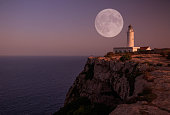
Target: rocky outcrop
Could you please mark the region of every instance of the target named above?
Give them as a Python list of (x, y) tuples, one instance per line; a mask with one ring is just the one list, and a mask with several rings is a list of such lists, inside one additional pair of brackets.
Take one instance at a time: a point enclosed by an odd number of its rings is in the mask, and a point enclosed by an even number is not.
[(103, 103), (110, 106), (114, 106), (118, 104), (123, 103), (136, 96), (137, 96), (138, 93), (142, 92), (142, 91), (146, 84), (146, 82), (143, 78), (143, 73), (150, 70), (150, 67), (146, 64), (141, 64), (136, 62), (130, 61), (122, 62), (118, 60), (112, 60), (108, 58), (102, 57), (99, 58), (89, 57), (84, 69), (79, 75), (76, 79), (74, 83), (69, 90), (66, 97), (65, 104), (67, 104), (73, 100), (77, 98), (82, 96), (87, 97), (93, 102), (99, 103)]
[(125, 115), (125, 113), (127, 113), (126, 115), (169, 115), (170, 113), (168, 111), (162, 110), (159, 108), (155, 106), (151, 106), (146, 104), (145, 102), (140, 102), (142, 103), (128, 104), (124, 104), (118, 105), (116, 109), (109, 114), (110, 115)]
[(98, 57), (89, 57), (83, 71), (79, 74), (73, 84), (70, 88), (66, 96), (65, 105), (67, 105), (74, 100), (78, 99), (80, 97), (87, 97), (93, 103), (101, 103), (112, 107), (116, 109), (111, 112), (110, 115), (123, 115), (128, 113), (129, 115), (144, 114), (162, 114), (162, 115), (170, 113), (170, 101), (169, 103), (170, 98), (169, 93), (170, 95), (170, 68), (166, 65), (170, 61), (163, 61), (161, 67), (160, 64), (161, 60), (159, 58), (159, 67), (154, 63), (150, 62), (157, 62), (153, 59), (157, 60), (159, 56), (151, 55), (142, 55), (141, 57), (137, 56), (133, 56), (132, 60), (130, 60), (123, 62), (119, 60), (120, 56), (116, 58)]

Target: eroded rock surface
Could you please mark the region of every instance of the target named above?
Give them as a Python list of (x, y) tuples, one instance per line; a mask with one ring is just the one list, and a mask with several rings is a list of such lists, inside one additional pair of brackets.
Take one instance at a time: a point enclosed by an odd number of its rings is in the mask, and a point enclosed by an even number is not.
[(110, 115), (169, 115), (170, 113), (157, 107), (152, 105), (152, 106), (144, 104), (146, 103), (144, 102), (142, 103), (128, 104), (124, 104), (118, 105), (116, 109), (109, 114)]
[(117, 108), (111, 112), (110, 115), (124, 115), (128, 113), (128, 115), (148, 114), (155, 115), (165, 115), (170, 114), (170, 67), (166, 66), (170, 63), (158, 55), (145, 54), (147, 55), (141, 55), (133, 56), (132, 60), (123, 62), (119, 61), (119, 57), (110, 58), (104, 57), (89, 57), (83, 71), (80, 73), (67, 93), (65, 101), (65, 105), (76, 99), (80, 97), (88, 97), (92, 103), (101, 103), (112, 106)]

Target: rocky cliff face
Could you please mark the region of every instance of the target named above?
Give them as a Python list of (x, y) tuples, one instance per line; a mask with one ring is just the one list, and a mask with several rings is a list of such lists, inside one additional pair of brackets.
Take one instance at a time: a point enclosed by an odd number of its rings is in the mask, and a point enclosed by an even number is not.
[(82, 97), (83, 96), (87, 97), (93, 102), (99, 103), (103, 103), (107, 105), (112, 106), (122, 103), (133, 97), (135, 97), (138, 93), (142, 92), (144, 85), (145, 87), (145, 81), (141, 78), (143, 77), (142, 73), (144, 73), (150, 69), (148, 65), (146, 64), (142, 64), (131, 61), (122, 62), (118, 60), (110, 60), (109, 58), (105, 58), (99, 57), (101, 58), (96, 58), (90, 57), (87, 62), (83, 70), (76, 79), (74, 83), (69, 90), (66, 97), (65, 104), (67, 104), (73, 100), (81, 96)]
[[(169, 93), (170, 95), (170, 81), (169, 83), (170, 77), (170, 67), (166, 67), (168, 62), (162, 61), (161, 66), (156, 63), (160, 62), (160, 58), (158, 62), (156, 62), (156, 59), (154, 55), (148, 55), (139, 57), (139, 56), (133, 56), (133, 59), (128, 61), (122, 62), (119, 59), (119, 57), (112, 58), (100, 57), (89, 57), (83, 71), (80, 73), (67, 93), (65, 101), (65, 105), (66, 105), (80, 97), (88, 97), (92, 103), (101, 103), (115, 108), (118, 104), (119, 105), (111, 114), (120, 114), (125, 115), (129, 110), (129, 114), (136, 114), (149, 113), (150, 110), (156, 111), (160, 114), (170, 114), (170, 101), (169, 103), (170, 98)], [(158, 71), (162, 69), (162, 72)], [(167, 76), (164, 79), (163, 76)]]

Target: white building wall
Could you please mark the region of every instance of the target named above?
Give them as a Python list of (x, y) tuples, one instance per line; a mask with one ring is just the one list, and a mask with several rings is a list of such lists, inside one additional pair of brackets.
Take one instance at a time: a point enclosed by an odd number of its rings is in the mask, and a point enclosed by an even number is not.
[(121, 53), (134, 52), (139, 51), (137, 50), (141, 48), (139, 47), (116, 47), (118, 48), (114, 48), (113, 52), (114, 50), (114, 53)]
[(114, 48), (114, 53), (120, 53), (133, 52), (133, 49), (130, 47), (121, 47), (119, 48)]
[(141, 48), (139, 47), (133, 47), (133, 51), (131, 52), (135, 52), (139, 50)]
[(151, 48), (149, 47), (145, 50), (151, 50)]

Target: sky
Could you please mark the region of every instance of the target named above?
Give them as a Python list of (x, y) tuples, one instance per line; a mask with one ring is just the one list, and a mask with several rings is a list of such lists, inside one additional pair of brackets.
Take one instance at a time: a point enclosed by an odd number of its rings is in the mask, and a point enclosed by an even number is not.
[[(87, 56), (94, 55), (103, 56), (108, 52), (113, 51), (113, 47), (126, 46), (127, 32), (128, 26), (130, 23), (133, 27), (135, 32), (135, 46), (151, 46), (151, 48), (165, 48), (170, 47), (170, 0), (0, 0), (0, 56)], [(97, 14), (102, 10), (107, 8), (111, 8), (119, 11), (122, 16), (124, 21), (124, 25), (122, 31), (116, 36), (112, 38), (107, 38), (103, 37), (97, 33), (94, 22)]]

